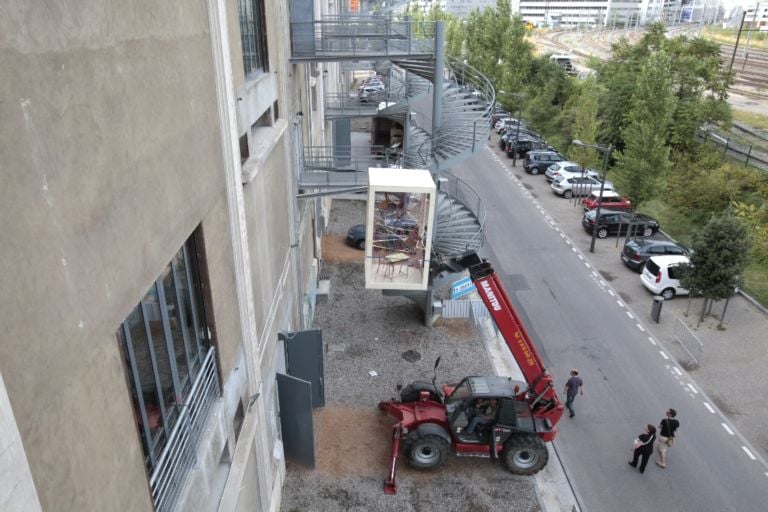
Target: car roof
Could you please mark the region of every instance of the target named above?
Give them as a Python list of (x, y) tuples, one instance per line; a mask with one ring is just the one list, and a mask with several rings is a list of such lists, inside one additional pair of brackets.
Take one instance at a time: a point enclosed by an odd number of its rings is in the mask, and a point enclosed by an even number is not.
[(690, 261), (689, 257), (684, 255), (663, 255), (661, 256), (652, 256), (650, 259), (654, 261), (657, 265), (662, 266), (667, 266), (673, 264), (684, 263), (689, 263)]
[(642, 237), (633, 237), (626, 243), (633, 242), (642, 247), (664, 245), (676, 246), (681, 247), (686, 249), (688, 248), (676, 242), (669, 240), (654, 239)]
[[(621, 194), (613, 190), (607, 189), (602, 191), (602, 198), (611, 197), (621, 197)], [(590, 196), (595, 195), (593, 196), (598, 196), (600, 193), (600, 191), (591, 191)]]

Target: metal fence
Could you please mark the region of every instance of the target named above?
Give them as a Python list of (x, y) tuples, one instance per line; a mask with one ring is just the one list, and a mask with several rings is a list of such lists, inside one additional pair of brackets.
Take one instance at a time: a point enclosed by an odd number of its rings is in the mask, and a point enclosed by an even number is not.
[(768, 156), (759, 149), (751, 145), (746, 146), (734, 141), (729, 138), (725, 138), (714, 132), (704, 128), (699, 128), (696, 134), (696, 140), (705, 144), (715, 145), (722, 153), (724, 159), (728, 157), (744, 163), (745, 166), (749, 165), (763, 171), (768, 171)]
[(215, 358), (215, 348), (210, 348), (186, 401), (181, 406), (181, 413), (150, 477), (150, 486), (155, 507), (158, 512), (169, 512), (173, 510), (189, 470), (196, 462), (196, 450), (199, 437), (215, 401), (220, 396)]
[(704, 346), (701, 341), (682, 320), (679, 316), (676, 320), (673, 336), (673, 341), (677, 341), (689, 357), (689, 361), (685, 362), (684, 366), (688, 369), (694, 369), (699, 367), (701, 354)]
[(442, 317), (447, 318), (471, 318), (477, 319), (490, 317), (488, 310), (482, 300), (456, 299), (447, 299), (443, 301)]

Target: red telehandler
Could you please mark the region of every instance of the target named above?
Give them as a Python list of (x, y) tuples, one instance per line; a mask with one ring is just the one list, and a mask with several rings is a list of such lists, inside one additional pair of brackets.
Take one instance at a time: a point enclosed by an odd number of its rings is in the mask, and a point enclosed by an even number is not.
[[(401, 446), (411, 466), (423, 469), (437, 467), (447, 458), (452, 446), (457, 455), (501, 459), (508, 470), (515, 474), (531, 475), (542, 469), (548, 462), (548, 452), (544, 442), (552, 441), (556, 435), (556, 425), (565, 410), (557, 395), (552, 380), (491, 264), (481, 259), (474, 253), (456, 262), (469, 270), (471, 279), (523, 373), (525, 383), (501, 376), (467, 377), (457, 384), (444, 384), (439, 391), (435, 384), (439, 357), (436, 363), (432, 381), (416, 381), (401, 389), (400, 400), (381, 401), (377, 407), (399, 421), (393, 426), (391, 467), (384, 489), (386, 494), (397, 494), (396, 467)], [(493, 419), (472, 433), (466, 431), (473, 414), (480, 414), (478, 402), (496, 400)]]

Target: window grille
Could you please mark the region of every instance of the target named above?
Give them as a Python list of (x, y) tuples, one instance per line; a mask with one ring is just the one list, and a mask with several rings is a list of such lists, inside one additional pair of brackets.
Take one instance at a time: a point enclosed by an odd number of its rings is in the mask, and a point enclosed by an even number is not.
[(122, 351), (134, 409), (134, 417), (141, 441), (156, 510), (172, 510), (187, 471), (193, 463), (198, 433), (206, 419), (208, 410), (219, 394), (217, 373), (204, 312), (194, 234), (173, 258), (118, 330), (119, 343)]
[(265, 6), (264, 0), (238, 0), (242, 50), (245, 73), (246, 77), (254, 73), (268, 71), (268, 61)]

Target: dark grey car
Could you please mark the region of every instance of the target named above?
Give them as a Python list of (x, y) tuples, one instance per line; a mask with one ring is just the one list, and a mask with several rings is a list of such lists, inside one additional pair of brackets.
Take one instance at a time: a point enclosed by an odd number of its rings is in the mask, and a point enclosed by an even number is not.
[(620, 256), (624, 264), (635, 271), (641, 272), (646, 262), (651, 256), (672, 255), (690, 255), (691, 252), (689, 248), (669, 240), (660, 240), (640, 238), (633, 238), (626, 242)]
[(565, 157), (554, 151), (538, 150), (527, 152), (523, 166), (526, 172), (534, 175), (544, 173), (550, 165), (557, 162), (564, 161)]

